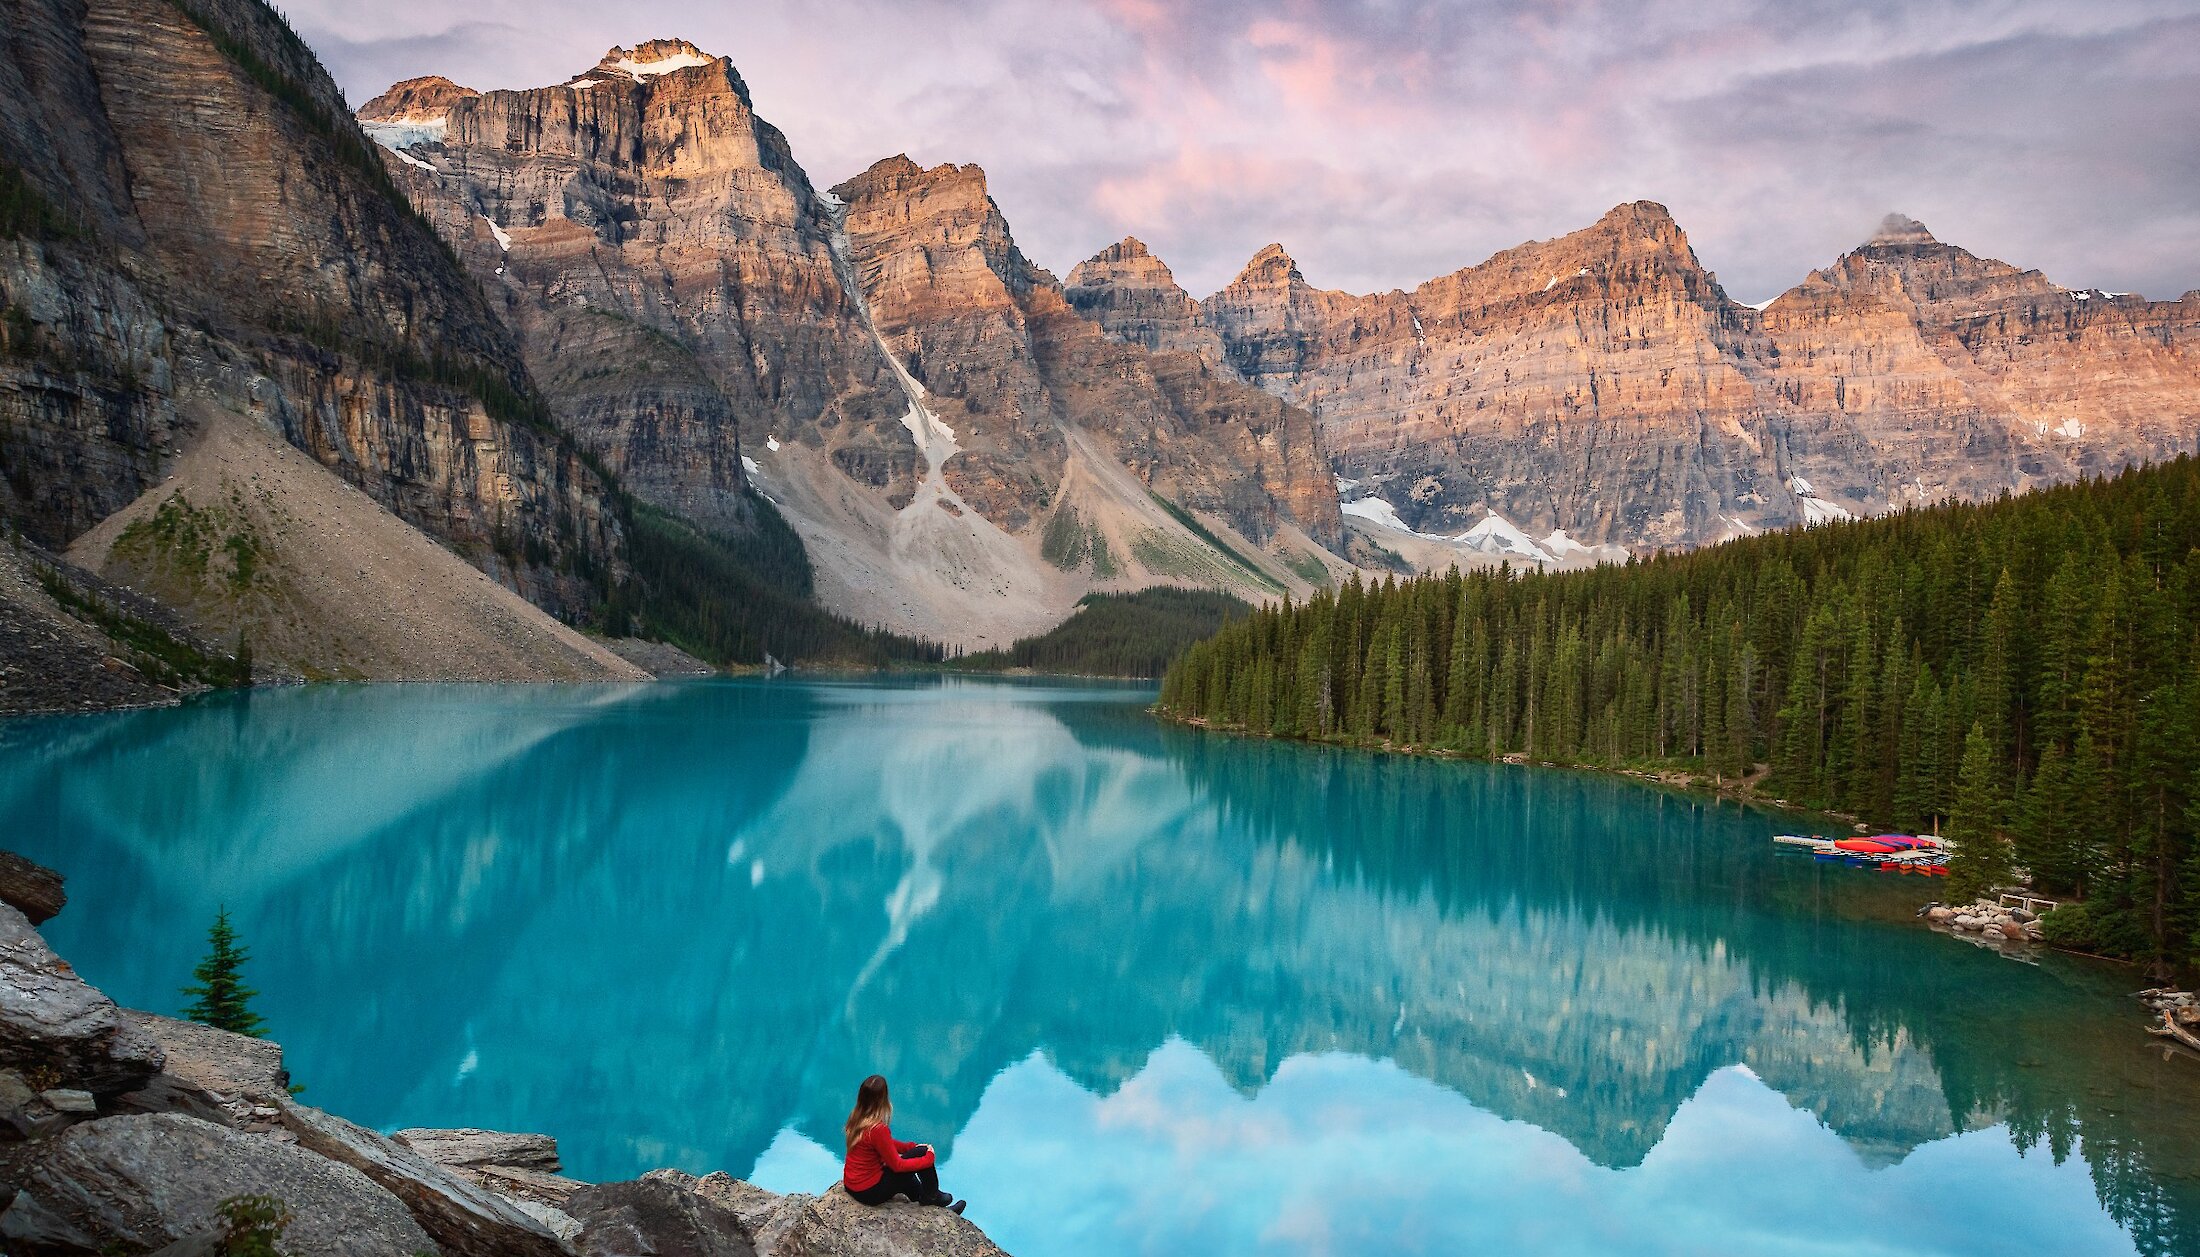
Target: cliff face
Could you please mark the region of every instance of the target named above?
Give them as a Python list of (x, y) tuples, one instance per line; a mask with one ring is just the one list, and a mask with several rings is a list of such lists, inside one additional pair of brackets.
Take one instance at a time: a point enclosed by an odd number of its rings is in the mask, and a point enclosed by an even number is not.
[[(828, 194), (814, 189), (777, 131), (758, 117), (735, 67), (679, 40), (611, 50), (595, 68), (557, 87), (475, 94), (439, 79), (408, 80), (360, 111), (364, 123), (389, 149), (388, 166), (498, 302), (561, 423), (641, 495), (721, 529), (740, 527), (751, 478), (805, 538), (826, 604), (865, 620), (981, 646), (1052, 624), (1092, 585), (1188, 580), (1258, 589), (1284, 587), (1342, 533), (1333, 488), (1308, 415), (1198, 361), (1119, 344), (1071, 309), (1058, 282), (1024, 258), (976, 166), (922, 170), (904, 157), (882, 162)], [(1272, 571), (1248, 572), (1150, 498), (1149, 491), (1238, 533), (1257, 550), (1284, 533), (1294, 537)]]
[(257, 418), (402, 518), (455, 546), (541, 604), (581, 610), (589, 592), (575, 572), (615, 561), (620, 543), (594, 476), (527, 413), (531, 386), (509, 333), (396, 192), (326, 74), (276, 16), (256, 0), (100, 0), (82, 7), (55, 0), (13, 5), (0, 89), (0, 158), (46, 209), (13, 229), (0, 254), (8, 352), (0, 358), (0, 457), (8, 483), (0, 504), (32, 536), (57, 547), (147, 490), (194, 429), (186, 402)]
[(1407, 292), (1360, 296), (1312, 289), (1280, 246), (1265, 247), (1230, 286), (1195, 303), (1132, 241), (1077, 268), (1070, 291), (1079, 308), (1124, 341), (1202, 352), (1245, 379), (1312, 410), (1338, 469), (1383, 499), (1407, 528), (1447, 536), (1496, 514), (1536, 534), (1564, 528), (1574, 541), (1652, 547), (1695, 545), (1747, 530), (1877, 511), (1951, 495), (1973, 499), (2193, 448), (2200, 421), (2200, 300), (2149, 303), (2133, 296), (2062, 290), (2042, 277), (1938, 242), (1920, 225), (1895, 215), (1872, 240), (1759, 312), (1729, 300), (1661, 205), (1624, 204), (1580, 233), (1521, 246)]
[(1072, 268), (1065, 283), (1065, 298), (1080, 314), (1101, 324), (1114, 336), (1154, 351), (1188, 351), (1212, 366), (1222, 364), (1227, 353), (1222, 338), (1201, 320), (1201, 305), (1176, 283), (1172, 271), (1137, 238), (1130, 237)]
[[(1087, 440), (1155, 492), (1186, 508), (1213, 514), (1257, 545), (1292, 525), (1323, 546), (1341, 547), (1341, 521), (1327, 467), (1307, 412), (1247, 388), (1198, 350), (1199, 337), (1155, 334), (1131, 345), (1111, 338), (1078, 308), (1103, 281), (1095, 270), (1106, 259), (1135, 267), (1140, 256), (1168, 275), (1134, 240), (1073, 275), (1069, 290), (1022, 257), (976, 166), (921, 169), (903, 156), (884, 161), (834, 191), (845, 201), (849, 255), (881, 336), (956, 427), (965, 450), (947, 465), (949, 482), (990, 517), (1015, 530), (1050, 509), (1071, 444)], [(1163, 315), (1184, 307), (1162, 293)]]
[[(1764, 312), (1764, 326), (1781, 352), (1772, 384), (1800, 439), (1821, 430), (1862, 442), (1873, 452), (1870, 477), (1851, 475), (1848, 488), (1863, 502), (1900, 504), (1947, 495), (1975, 497), (2114, 470), (2128, 463), (2191, 449), (2200, 430), (2200, 299), (2153, 303), (2135, 295), (2064, 289), (2040, 275), (1935, 240), (1922, 225), (1895, 214), (1874, 238), (1774, 301)], [(1819, 462), (1829, 480), (1845, 469), (1828, 457)]]
[(359, 112), (377, 136), (402, 148), (392, 169), (504, 308), (561, 422), (640, 494), (719, 528), (744, 521), (742, 442), (795, 441), (825, 453), (849, 476), (891, 495), (912, 487), (916, 452), (898, 422), (900, 394), (836, 274), (826, 210), (777, 131), (758, 117), (732, 64), (674, 40), (608, 52), (596, 67), (557, 87), (478, 94), (431, 79), (398, 84)]

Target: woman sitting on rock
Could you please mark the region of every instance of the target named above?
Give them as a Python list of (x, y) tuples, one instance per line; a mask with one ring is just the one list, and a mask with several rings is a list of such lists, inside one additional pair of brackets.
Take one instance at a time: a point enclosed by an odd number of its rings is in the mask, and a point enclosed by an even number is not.
[(894, 1139), (889, 1124), (892, 1109), (885, 1077), (873, 1074), (861, 1083), (856, 1102), (844, 1126), (846, 1149), (843, 1184), (850, 1197), (868, 1206), (882, 1205), (898, 1194), (917, 1204), (943, 1206), (960, 1215), (966, 1204), (940, 1191), (933, 1147)]

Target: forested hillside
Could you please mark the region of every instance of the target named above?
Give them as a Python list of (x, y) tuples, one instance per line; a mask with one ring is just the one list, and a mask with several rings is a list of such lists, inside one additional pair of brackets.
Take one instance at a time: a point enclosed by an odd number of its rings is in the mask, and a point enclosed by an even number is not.
[(1692, 553), (1567, 574), (1483, 572), (1348, 586), (1301, 604), (1265, 608), (1188, 651), (1166, 676), (1160, 706), (1169, 715), (1279, 736), (1604, 766), (1678, 764), (1727, 778), (1763, 773), (1759, 793), (1857, 815), (1874, 825), (1943, 832), (1961, 843), (1957, 890), (1999, 884), (2025, 869), (2041, 889), (2088, 898), (2085, 910), (2057, 915), (2060, 941), (2165, 963), (2194, 961), (2200, 938), (2200, 463), (2183, 457), (2165, 465), (1982, 505), (1951, 505), (1743, 540)]
[(1072, 616), (1045, 634), (1018, 640), (1005, 650), (974, 654), (957, 661), (956, 667), (968, 670), (1030, 668), (1044, 673), (1148, 679), (1158, 678), (1183, 650), (1250, 611), (1249, 604), (1225, 592), (1157, 586), (1125, 594), (1101, 593), (1086, 595)]

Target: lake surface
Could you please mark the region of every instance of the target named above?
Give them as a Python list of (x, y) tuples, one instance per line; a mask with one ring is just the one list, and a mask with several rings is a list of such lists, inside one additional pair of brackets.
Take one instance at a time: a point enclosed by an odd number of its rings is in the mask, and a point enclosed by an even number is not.
[(2200, 1252), (2200, 1061), (2167, 1058), (2142, 1032), (2133, 972), (2054, 956), (2026, 965), (1917, 927), (1911, 912), (1938, 885), (1776, 856), (1768, 837), (1794, 821), (1587, 773), (1411, 760), (1204, 735), (1154, 724), (1137, 689), (970, 681), (879, 684), (778, 680), (601, 687), (328, 686), (223, 696), (175, 710), (0, 722), (0, 842), (65, 871), (72, 901), (47, 936), (89, 978), (126, 1003), (172, 1013), (219, 904), (255, 951), (247, 975), (308, 1101), (379, 1128), (471, 1125), (557, 1134), (571, 1174), (611, 1180), (663, 1164), (815, 1192), (837, 1179), (840, 1123), (864, 1074), (893, 1079), (898, 1135), (940, 1145), (945, 1183), (1010, 1253), (1824, 1254)]

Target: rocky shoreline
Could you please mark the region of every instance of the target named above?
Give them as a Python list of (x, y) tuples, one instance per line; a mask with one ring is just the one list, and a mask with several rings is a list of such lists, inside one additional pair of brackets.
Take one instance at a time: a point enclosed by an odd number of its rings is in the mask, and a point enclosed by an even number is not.
[(654, 1253), (687, 1257), (1004, 1257), (975, 1224), (946, 1210), (899, 1203), (866, 1208), (833, 1184), (817, 1195), (772, 1193), (726, 1175), (657, 1170), (629, 1182), (593, 1184), (564, 1177), (554, 1137), (470, 1129), (410, 1129), (386, 1136), (295, 1101), (279, 1044), (121, 1007), (78, 977), (33, 928), (61, 908), (60, 880), (47, 869), (0, 854), (0, 1062), (0, 1249), (14, 1257), (207, 1257), (239, 1250), (249, 1228), (278, 1229), (277, 1251), (339, 1257), (608, 1257)]

